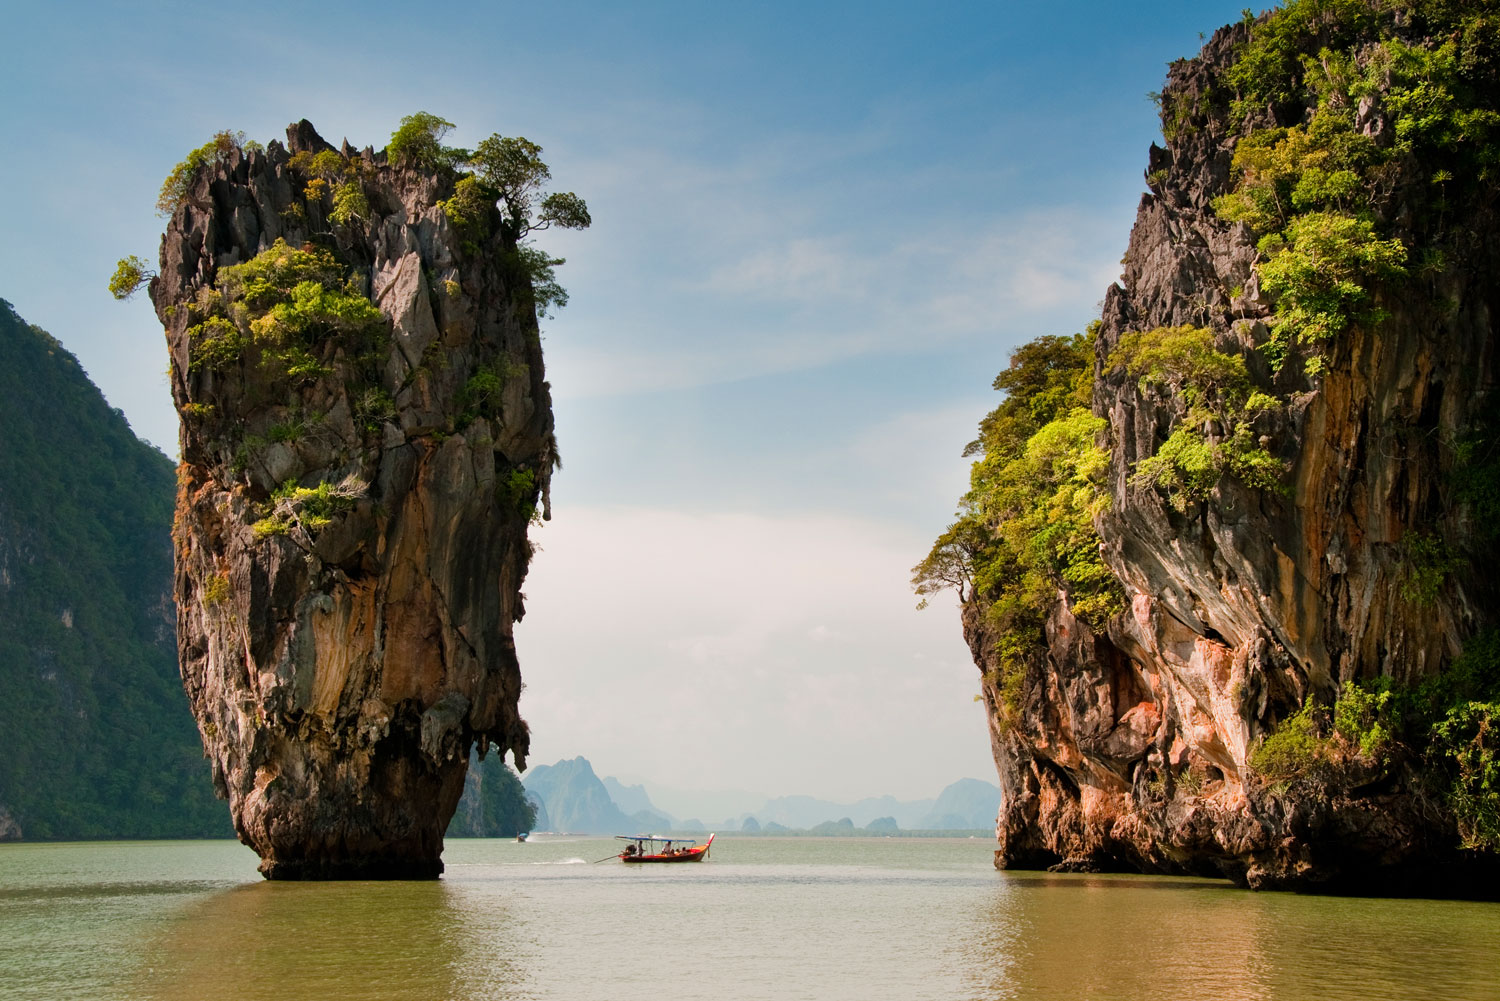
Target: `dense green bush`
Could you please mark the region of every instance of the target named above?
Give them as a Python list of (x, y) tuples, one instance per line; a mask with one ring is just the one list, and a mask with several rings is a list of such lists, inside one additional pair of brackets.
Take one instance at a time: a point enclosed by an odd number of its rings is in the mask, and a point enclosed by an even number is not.
[(441, 146), (441, 141), (455, 127), (453, 123), (425, 111), (402, 117), (387, 146), (387, 153), (392, 163), (398, 166), (433, 170), (445, 168), (451, 169), (467, 158), (469, 151)]
[(1327, 781), (1344, 762), (1354, 760), (1384, 768), (1401, 759), (1417, 769), (1444, 798), (1454, 815), (1464, 847), (1500, 850), (1500, 631), (1490, 630), (1471, 639), (1462, 654), (1443, 672), (1413, 685), (1397, 685), (1388, 678), (1345, 682), (1331, 711), (1311, 700), (1268, 735), (1251, 756), (1250, 766), (1271, 781), (1286, 784), (1300, 780)]
[[(1492, 106), (1500, 60), (1500, 15), (1493, 2), (1451, 3), (1444, 0), (1293, 0), (1261, 19), (1248, 18), (1249, 38), (1222, 79), (1235, 97), (1232, 113), (1241, 118), (1264, 105), (1314, 108), (1307, 124), (1255, 130), (1237, 142), (1232, 163), (1236, 186), (1213, 203), (1220, 218), (1245, 223), (1261, 235), (1260, 280), (1273, 305), (1272, 338), (1263, 349), (1274, 370), (1293, 357), (1303, 359), (1309, 376), (1322, 374), (1326, 350), (1353, 324), (1374, 325), (1383, 318), (1375, 293), (1406, 278), (1409, 259), (1439, 261), (1440, 247), (1414, 249), (1381, 232), (1386, 224), (1374, 211), (1378, 194), (1411, 180), (1431, 183), (1435, 211), (1440, 213), (1449, 186), (1466, 189), (1491, 177), (1500, 157), (1500, 112)], [(1356, 127), (1355, 110), (1363, 102), (1388, 122), (1391, 141), (1379, 142)]]
[(1243, 357), (1216, 350), (1211, 330), (1186, 325), (1125, 334), (1106, 362), (1106, 368), (1136, 377), (1142, 392), (1157, 391), (1175, 410), (1171, 434), (1153, 455), (1138, 462), (1132, 482), (1163, 487), (1174, 506), (1183, 511), (1189, 503), (1206, 500), (1226, 473), (1252, 487), (1277, 491), (1286, 465), (1272, 454), (1254, 428), (1260, 416), (1281, 406), (1280, 402), (1253, 387)]
[(1103, 486), (1109, 455), (1100, 443), (1107, 424), (1088, 410), (1097, 324), (1085, 335), (1039, 338), (1014, 351), (1009, 368), (997, 375), (994, 387), (1007, 393), (1005, 400), (980, 423), (980, 436), (964, 453), (980, 455), (971, 468), (971, 488), (962, 501), (957, 520), (940, 536), (925, 559), (913, 568), (912, 586), (923, 598), (952, 587), (963, 601), (979, 597), (998, 633), (1000, 676), (994, 679), (1007, 721), (1016, 719), (1026, 664), (1042, 639), (1043, 621), (1063, 589), (1074, 614), (1098, 629), (1123, 607), (1123, 589), (1103, 562), (1092, 520), (1109, 500)]
[(221, 268), (213, 290), (205, 290), (191, 308), (200, 321), (188, 329), (190, 367), (226, 370), (243, 361), (253, 361), (259, 374), (273, 382), (294, 384), (330, 374), (327, 345), (335, 343), (355, 355), (374, 353), (385, 342), (386, 319), (328, 249), (310, 246), (296, 250), (279, 238), (273, 246), (244, 264)]
[(1316, 775), (1327, 763), (1329, 755), (1327, 738), (1323, 732), (1327, 710), (1310, 699), (1299, 710), (1283, 720), (1260, 744), (1250, 758), (1251, 767), (1266, 777), (1283, 782)]

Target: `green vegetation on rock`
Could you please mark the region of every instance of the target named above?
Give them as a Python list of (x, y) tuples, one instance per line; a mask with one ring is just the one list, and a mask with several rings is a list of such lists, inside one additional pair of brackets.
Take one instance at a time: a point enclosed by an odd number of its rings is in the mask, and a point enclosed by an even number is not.
[(1250, 487), (1277, 490), (1286, 465), (1269, 451), (1255, 427), (1260, 416), (1281, 406), (1278, 400), (1253, 388), (1242, 356), (1216, 350), (1211, 330), (1182, 326), (1125, 334), (1105, 364), (1108, 370), (1121, 370), (1139, 380), (1141, 392), (1159, 391), (1175, 409), (1172, 432), (1155, 454), (1137, 463), (1133, 482), (1164, 487), (1172, 503), (1181, 510), (1190, 502), (1206, 500), (1223, 475), (1231, 474)]
[(47, 333), (20, 320), (7, 303), (0, 302), (0, 688), (0, 731), (5, 737), (0, 759), (0, 813), (8, 813), (26, 839), (137, 838), (231, 836), (227, 808), (217, 801), (176, 670), (170, 531), (174, 489), (172, 461), (133, 435), (120, 412), (111, 409), (71, 354)]
[(214, 290), (204, 290), (191, 308), (199, 322), (189, 329), (191, 366), (224, 370), (244, 360), (253, 359), (263, 376), (274, 382), (305, 381), (331, 374), (328, 362), (329, 347), (335, 345), (351, 353), (372, 356), (382, 345), (386, 327), (384, 316), (329, 250), (317, 247), (294, 249), (278, 238), (272, 247), (245, 263), (220, 269)]
[(446, 831), (448, 837), (512, 837), (534, 831), (537, 820), (537, 808), (529, 801), (519, 776), (504, 761), (501, 754), (491, 754), (481, 761), (476, 751), (471, 753), (464, 793)]
[(543, 192), (552, 174), (541, 157), (542, 147), (523, 137), (506, 137), (493, 133), (473, 150), (445, 147), (440, 142), (452, 130), (454, 124), (424, 111), (402, 119), (401, 127), (393, 134), (386, 152), (397, 165), (422, 165), (432, 169), (445, 169), (455, 172), (454, 195), (438, 203), (449, 222), (464, 236), (464, 248), (472, 254), (497, 231), (503, 232), (507, 241), (506, 257), (523, 274), (533, 291), (533, 304), (540, 317), (567, 305), (568, 294), (556, 279), (556, 270), (566, 259), (553, 257), (527, 240), (531, 234), (553, 228), (586, 229), (592, 222), (585, 200), (571, 192)]
[[(1399, 239), (1382, 235), (1381, 203), (1400, 185), (1407, 199), (1440, 218), (1448, 198), (1491, 176), (1500, 158), (1500, 111), (1490, 106), (1500, 64), (1500, 16), (1491, 3), (1459, 4), (1438, 0), (1374, 3), (1363, 0), (1294, 0), (1261, 19), (1247, 18), (1249, 38), (1222, 81), (1234, 93), (1233, 112), (1239, 119), (1267, 106), (1314, 106), (1304, 125), (1256, 128), (1237, 142), (1232, 163), (1235, 188), (1214, 200), (1214, 210), (1226, 221), (1243, 222), (1260, 235), (1260, 285), (1274, 305), (1271, 341), (1262, 348), (1274, 370), (1294, 356), (1314, 378), (1324, 371), (1329, 346), (1353, 324), (1376, 325), (1385, 314), (1378, 304), (1378, 289), (1398, 287), (1414, 257), (1440, 262), (1444, 255), (1441, 246), (1409, 247)], [(1426, 182), (1431, 192), (1410, 191), (1413, 181)]]
[(913, 571), (912, 585), (923, 598), (952, 587), (964, 602), (976, 597), (982, 601), (999, 634), (1000, 677), (993, 679), (1008, 719), (1016, 719), (1028, 660), (1042, 640), (1042, 627), (1061, 590), (1066, 591), (1072, 613), (1097, 628), (1122, 608), (1123, 589), (1103, 562), (1093, 518), (1109, 500), (1102, 486), (1109, 455), (1100, 443), (1107, 424), (1089, 411), (1097, 323), (1088, 334), (1039, 338), (1015, 350), (1009, 368), (997, 375), (993, 386), (1008, 395), (980, 424), (980, 437), (964, 453), (980, 455), (971, 468), (971, 490), (963, 497), (957, 518)]
[(1401, 759), (1428, 774), (1433, 787), (1443, 792), (1465, 847), (1500, 850), (1500, 632), (1491, 631), (1471, 639), (1462, 655), (1443, 672), (1413, 685), (1395, 685), (1387, 678), (1344, 684), (1331, 709), (1311, 700), (1285, 719), (1260, 744), (1249, 762), (1258, 773), (1288, 787), (1299, 780), (1322, 781), (1351, 761), (1385, 770)]
[(193, 150), (174, 168), (164, 181), (158, 196), (156, 207), (159, 214), (165, 216), (171, 215), (191, 190), (204, 168), (214, 164), (226, 162), (246, 145), (244, 132), (219, 131), (208, 143)]

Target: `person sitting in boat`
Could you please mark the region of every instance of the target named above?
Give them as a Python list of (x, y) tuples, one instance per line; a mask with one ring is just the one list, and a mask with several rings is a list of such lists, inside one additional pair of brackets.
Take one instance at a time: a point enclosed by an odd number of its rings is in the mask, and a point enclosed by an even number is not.
[(627, 857), (634, 856), (637, 852), (637, 846), (634, 844), (629, 844), (622, 854)]

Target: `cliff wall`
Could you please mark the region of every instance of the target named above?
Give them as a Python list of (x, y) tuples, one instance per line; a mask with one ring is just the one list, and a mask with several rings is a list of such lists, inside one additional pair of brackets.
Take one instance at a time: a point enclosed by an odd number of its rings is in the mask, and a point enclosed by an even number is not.
[(523, 769), (529, 734), (516, 709), (521, 683), (511, 626), (524, 613), (520, 591), (531, 552), (526, 529), (544, 500), (556, 453), (531, 278), (513, 230), (493, 222), (493, 198), (465, 223), (460, 178), (451, 168), (393, 165), (384, 152), (336, 150), (303, 121), (263, 149), (225, 136), (190, 174), (166, 230), (151, 295), (168, 337), (173, 398), (182, 417), (175, 539), (178, 649), (183, 679), (220, 792), (227, 796), (237, 833), (262, 856), (261, 871), (271, 878), (430, 877), (441, 871), (442, 834), (462, 793), (471, 748), (509, 752)]
[[(1002, 790), (997, 866), (1222, 874), (1257, 888), (1496, 893), (1496, 857), (1480, 823), (1453, 805), (1463, 759), (1424, 753), (1418, 693), (1432, 692), (1497, 621), (1490, 502), (1471, 491), (1475, 443), (1488, 455), (1496, 368), (1496, 186), (1488, 160), (1495, 122), (1494, 26), (1384, 6), (1304, 2), (1216, 33), (1198, 58), (1173, 64), (1161, 98), (1167, 147), (1154, 147), (1121, 283), (1108, 290), (1094, 344), (1091, 403), (1108, 456), (1096, 481), (1103, 499), (1093, 519), (1099, 553), (1120, 589), (1111, 614), (1086, 615), (1065, 572), (1027, 650), (1017, 653), (996, 618), (1006, 587), (978, 584), (964, 605), (964, 632), (982, 672)], [(1447, 90), (1447, 104), (1414, 94), (1412, 60)], [(1433, 120), (1469, 108), (1461, 134), (1436, 135)], [(1493, 755), (1483, 723), (1468, 749)]]

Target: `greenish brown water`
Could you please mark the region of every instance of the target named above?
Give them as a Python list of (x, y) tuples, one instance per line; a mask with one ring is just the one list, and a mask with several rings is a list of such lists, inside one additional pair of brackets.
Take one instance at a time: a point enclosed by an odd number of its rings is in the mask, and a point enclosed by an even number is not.
[(640, 866), (589, 863), (615, 850), (607, 839), (449, 841), (445, 879), (435, 883), (263, 883), (249, 850), (225, 841), (0, 846), (0, 999), (334, 1000), (341, 999), (815, 999), (1360, 999), (1500, 999), (1500, 905), (1465, 902), (1329, 898), (1249, 893), (1204, 880), (995, 873), (990, 844), (980, 840), (721, 838), (702, 865)]

